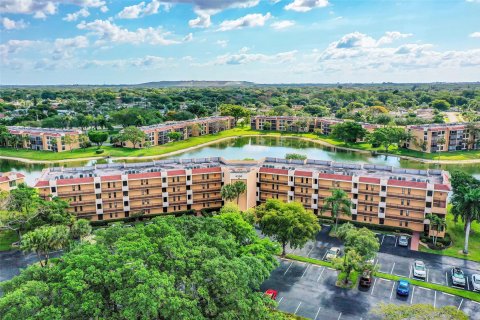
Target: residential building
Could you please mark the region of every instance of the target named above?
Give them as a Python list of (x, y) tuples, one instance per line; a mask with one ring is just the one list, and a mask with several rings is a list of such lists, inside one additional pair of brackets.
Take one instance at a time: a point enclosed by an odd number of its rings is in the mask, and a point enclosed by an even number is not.
[[(184, 121), (172, 122), (168, 122), (149, 126), (139, 127), (147, 136), (147, 141), (149, 141), (151, 146), (161, 145), (171, 141), (168, 135), (171, 132), (179, 132), (181, 136), (180, 140), (188, 139), (190, 137), (216, 133), (233, 128), (234, 126), (234, 118), (227, 116), (220, 116), (216, 117), (212, 117), (202, 118)], [(133, 147), (132, 143), (127, 141), (122, 143), (122, 146), (127, 147)], [(142, 148), (145, 144), (145, 140), (144, 142), (137, 144), (136, 147)]]
[(417, 125), (408, 126), (407, 129), (412, 135), (412, 139), (404, 145), (406, 147), (412, 150), (422, 151), (428, 153), (456, 151), (469, 150), (480, 150), (480, 123), (447, 123), (445, 124), (439, 124)]
[(12, 126), (8, 127), (10, 134), (17, 135), (22, 137), (22, 148), (37, 150), (43, 150), (57, 152), (61, 152), (79, 148), (79, 137), (82, 133), (82, 130), (70, 129), (63, 129), (41, 128), (32, 127)]
[(134, 214), (141, 214), (147, 216), (178, 213), (188, 210), (217, 209), (222, 207), (221, 186), (237, 181), (244, 181), (248, 190), (240, 196), (238, 203), (242, 210), (254, 207), (271, 198), (287, 201), (298, 201), (318, 215), (330, 216), (328, 211), (322, 212), (325, 198), (331, 195), (331, 191), (336, 188), (344, 190), (353, 202), (352, 217), (344, 216), (340, 218), (375, 225), (381, 225), (421, 232), (429, 232), (429, 222), (426, 218), (430, 212), (445, 218), (447, 203), (447, 198), (450, 188), (448, 173), (441, 170), (426, 170), (404, 169), (368, 164), (354, 164), (315, 160), (292, 160), (269, 158), (258, 161), (228, 161), (222, 158), (205, 158), (201, 159), (180, 159), (164, 160), (145, 163), (125, 164), (117, 163), (78, 168), (46, 168), (35, 185), (43, 199), (57, 196), (70, 202), (70, 210), (80, 217), (94, 221), (128, 217)]
[(19, 184), (24, 183), (24, 179), (25, 177), (22, 173), (16, 172), (3, 172), (5, 173), (0, 173), (0, 191), (10, 191), (14, 189), (16, 189)]

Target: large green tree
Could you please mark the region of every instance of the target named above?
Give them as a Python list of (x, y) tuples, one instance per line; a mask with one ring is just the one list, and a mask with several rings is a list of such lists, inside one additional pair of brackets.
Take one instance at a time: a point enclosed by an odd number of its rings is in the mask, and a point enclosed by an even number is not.
[(334, 125), (331, 134), (334, 138), (341, 140), (345, 143), (352, 143), (358, 140), (362, 140), (366, 135), (367, 131), (363, 128), (361, 124), (351, 121), (348, 121)]
[(88, 132), (88, 137), (91, 142), (96, 144), (99, 149), (101, 147), (103, 143), (107, 141), (109, 136), (108, 133), (108, 132), (93, 130), (92, 130)]
[(282, 256), (285, 256), (287, 244), (294, 248), (302, 247), (310, 240), (314, 240), (316, 235), (320, 230), (320, 226), (317, 218), (313, 212), (305, 209), (301, 203), (297, 202), (286, 203), (276, 199), (269, 199), (264, 203), (256, 208), (256, 214), (260, 228), (263, 234), (273, 238), (281, 244), (282, 248)]
[(0, 318), (7, 320), (26, 319), (240, 319), (274, 319), (280, 316), (271, 312), (274, 302), (259, 291), (260, 286), (278, 264), (273, 254), (278, 248), (266, 238), (262, 240), (250, 231), (245, 231), (250, 238), (242, 244), (243, 236), (234, 230), (244, 230), (246, 226), (238, 217), (229, 216), (220, 218), (170, 217), (155, 218), (150, 225), (131, 228), (112, 227), (97, 232), (95, 242), (81, 244), (51, 263), (49, 269), (33, 265), (11, 280), (1, 284), (5, 294), (0, 299)]
[(410, 135), (403, 127), (385, 126), (386, 127), (377, 128), (371, 133), (367, 136), (367, 140), (373, 145), (381, 146), (385, 148), (385, 152), (388, 152), (390, 146), (395, 145), (400, 146), (402, 142), (404, 142), (410, 139)]
[(239, 105), (226, 104), (222, 104), (220, 107), (220, 111), (221, 115), (226, 116), (231, 116), (234, 118), (235, 124), (237, 123), (239, 118), (246, 117), (248, 117), (250, 113), (249, 114), (249, 110)]
[(142, 142), (146, 139), (146, 135), (143, 131), (138, 128), (134, 126), (130, 126), (126, 128), (125, 128), (121, 134), (120, 135), (120, 140), (124, 142), (131, 142), (135, 149), (136, 145)]
[(463, 250), (464, 254), (468, 254), (468, 246), (471, 227), (471, 223), (475, 221), (480, 221), (480, 188), (471, 189), (461, 188), (456, 193), (455, 191), (451, 201), (453, 205), (452, 209), (452, 213), (457, 217), (461, 217), (461, 218), (465, 224), (465, 235), (464, 248)]
[(22, 250), (27, 251), (35, 252), (39, 259), (40, 265), (44, 267), (48, 266), (49, 259), (51, 252), (63, 249), (67, 246), (70, 236), (68, 228), (62, 225), (52, 226), (45, 225), (35, 229), (25, 234), (21, 242), (21, 246)]
[(233, 183), (222, 186), (221, 190), (221, 194), (222, 198), (228, 201), (233, 201), (235, 198), (238, 206), (240, 195), (243, 194), (246, 190), (247, 186), (246, 185), (243, 181), (236, 181)]

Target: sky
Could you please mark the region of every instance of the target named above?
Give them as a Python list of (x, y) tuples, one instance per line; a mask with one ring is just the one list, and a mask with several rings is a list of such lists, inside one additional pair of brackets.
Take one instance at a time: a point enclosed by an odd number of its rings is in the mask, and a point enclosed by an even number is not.
[(0, 84), (127, 84), (171, 80), (215, 80), (248, 81), (259, 83), (356, 83), (405, 82), (461, 82), (480, 81), (480, 0), (133, 0), (0, 0)]

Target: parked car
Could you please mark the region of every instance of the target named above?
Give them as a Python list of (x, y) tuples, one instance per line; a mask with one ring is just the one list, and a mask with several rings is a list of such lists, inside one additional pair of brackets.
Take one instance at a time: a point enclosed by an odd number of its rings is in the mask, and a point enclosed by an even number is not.
[(326, 254), (325, 259), (326, 260), (330, 261), (334, 259), (335, 258), (339, 257), (341, 251), (340, 248), (336, 247), (333, 247), (329, 249)]
[(480, 274), (476, 274), (472, 275), (473, 290), (476, 291), (480, 291)]
[(413, 265), (413, 276), (419, 278), (420, 278), (425, 280), (427, 272), (426, 271), (426, 267), (423, 261), (419, 260), (416, 260)]
[(273, 300), (276, 300), (278, 293), (276, 290), (272, 289), (268, 289), (267, 291), (266, 289), (265, 295), (269, 297)]
[(401, 280), (398, 281), (397, 288), (397, 294), (403, 296), (408, 296), (410, 291), (410, 285), (409, 281), (401, 279)]
[(460, 268), (456, 267), (453, 267), (451, 271), (452, 284), (456, 286), (466, 287), (466, 279), (464, 273)]
[(360, 285), (364, 287), (369, 287), (372, 285), (372, 281), (373, 279), (371, 270), (364, 270), (360, 279)]
[(403, 235), (401, 236), (400, 236), (398, 241), (398, 245), (404, 247), (408, 247), (409, 241), (408, 237)]

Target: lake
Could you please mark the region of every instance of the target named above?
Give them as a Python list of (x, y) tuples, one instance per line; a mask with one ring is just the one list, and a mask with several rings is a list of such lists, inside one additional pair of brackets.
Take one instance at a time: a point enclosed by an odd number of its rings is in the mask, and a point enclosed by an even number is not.
[[(480, 179), (480, 164), (467, 164), (463, 165), (455, 164), (442, 165), (434, 164), (426, 164), (411, 160), (400, 159), (394, 156), (374, 155), (350, 151), (341, 150), (331, 147), (323, 146), (317, 143), (290, 137), (241, 137), (226, 140), (168, 157), (159, 157), (159, 159), (178, 158), (222, 157), (229, 160), (260, 159), (267, 156), (283, 158), (288, 153), (297, 153), (306, 155), (310, 159), (326, 160), (340, 162), (363, 163), (381, 164), (405, 168), (441, 168), (447, 170), (459, 169), (474, 175)], [(18, 171), (25, 174), (27, 183), (32, 185), (43, 169), (49, 166), (65, 166), (72, 167), (90, 165), (97, 163), (114, 162), (111, 159), (107, 160), (101, 160), (68, 162), (60, 164), (28, 164), (16, 161), (6, 160), (0, 160), (0, 172), (13, 171)], [(143, 159), (138, 160), (130, 160), (127, 162), (137, 162), (150, 161), (151, 159)]]

